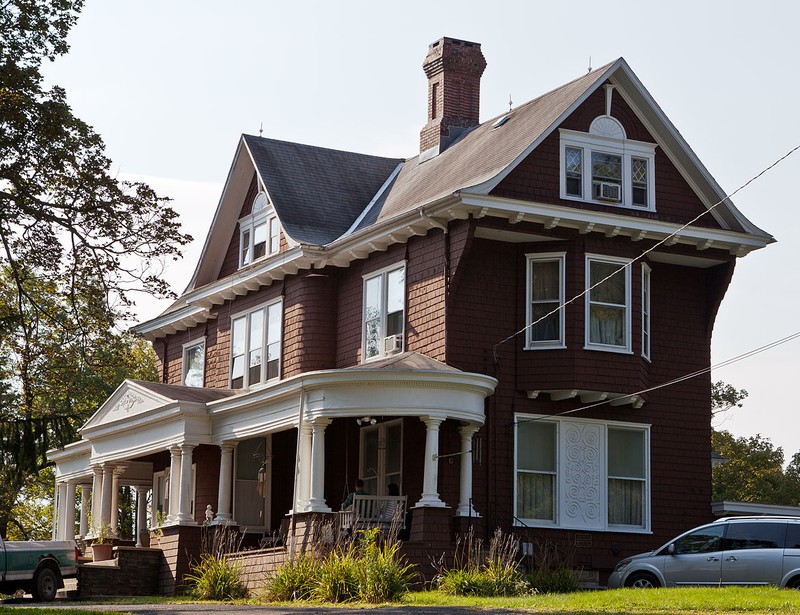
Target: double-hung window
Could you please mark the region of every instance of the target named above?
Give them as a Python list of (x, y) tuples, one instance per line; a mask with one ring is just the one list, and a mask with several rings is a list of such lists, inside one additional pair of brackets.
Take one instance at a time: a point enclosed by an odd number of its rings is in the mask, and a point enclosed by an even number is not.
[(588, 291), (586, 295), (586, 348), (622, 352), (631, 352), (631, 281), (629, 261), (625, 259), (593, 255), (586, 255), (586, 283)]
[(401, 264), (364, 277), (363, 318), (363, 355), (365, 361), (402, 351), (404, 347), (405, 297), (405, 264)]
[(642, 329), (642, 356), (647, 359), (650, 360), (651, 342), (651, 293), (650, 289), (651, 283), (651, 269), (645, 262), (642, 265)]
[(564, 283), (565, 253), (540, 253), (527, 255), (527, 327), (526, 348), (564, 348), (564, 315), (561, 307), (564, 302)]
[(239, 220), (240, 238), (239, 267), (243, 267), (269, 255), (276, 253), (280, 248), (280, 227), (277, 217), (269, 204), (269, 200), (265, 192), (260, 192), (254, 200), (251, 213)]
[(650, 484), (649, 471), (649, 425), (521, 414), (515, 417), (515, 477), (514, 516), (527, 525), (582, 530), (611, 530), (641, 532), (649, 529)]
[(655, 144), (626, 139), (623, 127), (613, 118), (601, 116), (602, 122), (594, 121), (589, 133), (560, 129), (560, 173), (561, 177), (560, 194), (562, 199), (587, 201), (599, 204), (655, 211), (654, 175), (655, 171)]
[(193, 387), (204, 387), (204, 381), (205, 343), (205, 340), (195, 341), (183, 346), (183, 377), (182, 381), (183, 385)]
[(281, 342), (282, 334), (282, 302), (279, 300), (259, 308), (233, 317), (231, 325), (231, 388), (236, 389), (245, 388), (280, 377)]
[(548, 523), (556, 522), (556, 487), (558, 450), (557, 443), (557, 422), (539, 420), (537, 417), (528, 417), (518, 416), (517, 423), (516, 454), (517, 466), (516, 489), (516, 510), (515, 515), (519, 518)]

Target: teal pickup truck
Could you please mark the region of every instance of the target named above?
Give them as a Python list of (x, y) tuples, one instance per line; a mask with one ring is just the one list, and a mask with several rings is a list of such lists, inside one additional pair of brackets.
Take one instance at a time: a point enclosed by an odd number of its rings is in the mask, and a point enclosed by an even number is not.
[(78, 551), (75, 541), (6, 541), (0, 538), (0, 594), (13, 594), (19, 590), (30, 593), (36, 601), (53, 601), (58, 590), (64, 586), (63, 579), (76, 576)]

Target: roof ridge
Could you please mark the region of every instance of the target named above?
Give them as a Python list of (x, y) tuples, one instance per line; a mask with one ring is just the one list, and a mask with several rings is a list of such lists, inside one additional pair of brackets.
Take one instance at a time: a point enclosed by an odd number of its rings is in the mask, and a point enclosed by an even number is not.
[(305, 148), (334, 152), (342, 154), (349, 154), (377, 159), (390, 160), (399, 162), (403, 162), (407, 158), (392, 156), (383, 156), (372, 154), (368, 154), (351, 150), (340, 149), (285, 140), (268, 137), (253, 135), (242, 133), (242, 137), (246, 139), (255, 139), (267, 141), (278, 144), (283, 144), (293, 146), (299, 146)]

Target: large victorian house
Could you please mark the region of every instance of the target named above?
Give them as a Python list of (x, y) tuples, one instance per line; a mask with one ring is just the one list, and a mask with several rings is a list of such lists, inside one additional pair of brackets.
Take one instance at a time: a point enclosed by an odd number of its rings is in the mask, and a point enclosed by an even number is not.
[[(484, 532), (499, 526), (527, 531), (529, 536), (572, 541), (575, 564), (603, 576), (623, 554), (650, 549), (673, 534), (711, 518), (710, 381), (710, 341), (716, 314), (739, 258), (774, 241), (736, 209), (622, 58), (488, 121), (479, 122), (479, 81), (486, 65), (480, 45), (445, 37), (431, 45), (423, 66), (428, 79), (427, 122), (421, 130), (419, 155), (406, 159), (372, 156), (246, 135), (241, 138), (196, 271), (180, 298), (162, 314), (135, 329), (153, 343), (160, 362), (161, 383), (126, 381), (81, 429), (81, 440), (49, 455), (57, 463), (58, 535), (93, 534), (100, 523), (116, 524), (118, 486), (133, 485), (139, 494), (138, 532), (157, 525), (178, 559), (204, 522), (232, 524), (256, 538), (277, 530), (285, 519), (333, 515), (356, 477), (364, 478), (368, 493), (385, 494), (388, 483), (398, 484), (411, 512), (408, 553), (437, 551), (470, 524)], [(83, 499), (79, 524), (74, 511), (78, 485)]]

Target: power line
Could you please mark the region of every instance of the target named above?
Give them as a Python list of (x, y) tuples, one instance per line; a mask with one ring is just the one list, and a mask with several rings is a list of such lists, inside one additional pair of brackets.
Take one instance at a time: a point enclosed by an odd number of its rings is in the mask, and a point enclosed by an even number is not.
[(516, 337), (550, 316), (561, 311), (568, 305), (587, 295), (592, 290), (632, 265), (680, 233), (752, 183), (776, 166), (799, 149), (800, 145), (797, 145), (748, 180), (737, 188), (691, 220), (644, 251), (638, 256), (632, 259), (610, 274), (532, 322), (516, 332), (500, 341), (493, 346), (493, 357), (496, 364), (499, 360), (497, 350), (499, 346)]
[[(800, 331), (786, 336), (716, 364), (678, 377), (669, 381), (616, 398), (614, 401), (641, 395), (686, 381), (720, 368), (736, 363), (794, 340), (800, 337)], [(611, 400), (604, 400), (587, 405), (538, 418), (526, 419), (515, 421), (516, 424), (571, 414), (587, 410), (610, 403)]]

